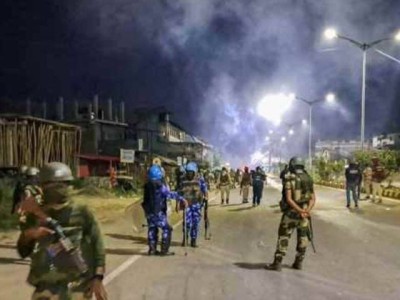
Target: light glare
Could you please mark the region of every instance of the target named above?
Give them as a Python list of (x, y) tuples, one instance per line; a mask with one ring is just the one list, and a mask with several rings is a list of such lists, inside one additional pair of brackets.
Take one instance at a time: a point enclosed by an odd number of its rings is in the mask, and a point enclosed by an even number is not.
[(307, 120), (305, 119), (302, 120), (302, 125), (307, 125)]
[(332, 28), (329, 28), (325, 30), (324, 35), (326, 39), (331, 40), (332, 40), (338, 37), (336, 30)]
[(328, 93), (326, 96), (326, 101), (330, 103), (336, 102), (335, 101), (335, 94), (331, 93)]
[(400, 42), (400, 29), (395, 36), (395, 40)]
[(287, 95), (282, 93), (278, 94), (271, 94), (267, 95), (258, 103), (257, 110), (260, 115), (269, 121), (278, 126), (281, 121), (281, 117), (290, 107), (293, 99), (292, 99)]

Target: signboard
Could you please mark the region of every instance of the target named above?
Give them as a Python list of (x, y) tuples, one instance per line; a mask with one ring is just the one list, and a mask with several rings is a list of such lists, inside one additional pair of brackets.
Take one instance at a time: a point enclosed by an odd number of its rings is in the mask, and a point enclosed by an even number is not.
[(134, 161), (135, 155), (135, 151), (130, 149), (120, 149), (120, 162), (123, 163), (133, 163)]

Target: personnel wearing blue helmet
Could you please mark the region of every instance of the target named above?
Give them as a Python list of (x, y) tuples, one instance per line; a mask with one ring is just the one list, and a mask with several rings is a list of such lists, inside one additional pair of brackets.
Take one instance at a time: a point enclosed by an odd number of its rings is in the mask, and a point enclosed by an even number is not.
[(184, 220), (186, 228), (183, 229), (184, 235), (183, 239), (182, 246), (185, 246), (188, 239), (188, 235), (190, 234), (191, 242), (191, 247), (197, 247), (197, 242), (196, 242), (199, 231), (201, 218), (201, 210), (203, 205), (203, 201), (208, 199), (208, 195), (207, 186), (204, 179), (198, 177), (197, 175), (198, 169), (197, 164), (193, 162), (189, 162), (185, 168), (186, 173), (181, 185), (179, 192), (188, 202), (188, 206), (185, 210), (185, 220)]
[[(145, 212), (148, 224), (148, 242), (149, 248), (148, 255), (154, 255), (159, 254), (163, 256), (175, 254), (168, 251), (171, 243), (172, 233), (172, 227), (169, 225), (167, 217), (167, 199), (174, 199), (183, 203), (187, 207), (187, 203), (184, 198), (175, 192), (171, 192), (163, 182), (164, 173), (159, 165), (153, 165), (148, 172), (148, 181), (144, 187), (144, 194), (142, 206)], [(159, 227), (162, 231), (161, 252), (157, 252), (158, 232)]]

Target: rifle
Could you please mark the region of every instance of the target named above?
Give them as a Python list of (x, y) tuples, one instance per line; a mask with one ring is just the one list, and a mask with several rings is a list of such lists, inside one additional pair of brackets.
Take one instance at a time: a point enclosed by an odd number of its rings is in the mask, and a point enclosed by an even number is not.
[(21, 204), (21, 210), (26, 213), (30, 213), (36, 217), (41, 225), (52, 229), (56, 238), (56, 243), (51, 243), (46, 249), (49, 256), (54, 267), (63, 272), (75, 272), (83, 275), (88, 271), (88, 267), (79, 248), (75, 247), (70, 239), (65, 235), (63, 227), (58, 222), (58, 221), (46, 215), (35, 199), (32, 197), (24, 198)]
[(208, 236), (208, 232), (210, 225), (210, 223), (208, 215), (208, 200), (204, 199), (204, 213), (205, 231), (205, 240), (210, 240), (211, 238), (211, 232)]
[(311, 217), (308, 217), (308, 221), (309, 219), (308, 225), (307, 236), (312, 246), (314, 254), (315, 252), (316, 254), (316, 250), (313, 239), (314, 237), (313, 230), (312, 221)]

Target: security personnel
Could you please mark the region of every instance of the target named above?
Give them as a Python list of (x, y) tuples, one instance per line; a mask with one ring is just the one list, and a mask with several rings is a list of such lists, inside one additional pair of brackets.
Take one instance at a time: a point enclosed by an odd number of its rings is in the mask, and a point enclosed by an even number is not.
[(41, 211), (61, 226), (64, 236), (69, 241), (68, 245), (74, 249), (77, 256), (72, 256), (70, 252), (65, 251), (65, 239), (62, 240), (54, 227), (50, 228), (44, 225), (43, 220), (39, 220), (36, 214), (31, 213), (24, 205), (25, 200), (20, 208), (28, 214), (26, 220), (20, 224), (21, 232), (17, 245), (17, 249), (21, 257), (31, 257), (30, 271), (27, 280), (29, 284), (35, 287), (32, 300), (92, 299), (93, 294), (99, 300), (107, 299), (107, 294), (102, 282), (105, 271), (105, 250), (98, 223), (86, 205), (75, 204), (70, 194), (68, 185), (73, 178), (70, 167), (60, 162), (52, 162), (44, 166), (40, 171), (40, 180), (43, 190), (43, 202), (41, 206)]
[(355, 207), (358, 208), (358, 188), (361, 182), (362, 178), (361, 170), (360, 169), (357, 163), (352, 159), (349, 162), (349, 166), (347, 167), (345, 171), (346, 185), (346, 197), (347, 203), (346, 207), (350, 209), (350, 205), (351, 197), (352, 197), (355, 204)]
[(240, 187), (243, 199), (242, 198), (242, 203), (248, 203), (248, 200), (250, 187), (252, 184), (252, 180), (250, 172), (249, 174), (249, 169), (247, 166), (244, 168), (244, 172), (240, 183)]
[(24, 195), (24, 188), (26, 184), (27, 176), (26, 178), (26, 173), (28, 169), (29, 168), (25, 165), (24, 165), (19, 168), (19, 170), (17, 184), (16, 184), (13, 195), (13, 203), (11, 211), (11, 214), (15, 213), (18, 209), (20, 202)]
[[(153, 165), (148, 172), (148, 181), (144, 187), (144, 200), (142, 204), (145, 212), (148, 224), (148, 242), (149, 248), (148, 255), (155, 255), (159, 254), (162, 256), (173, 255), (174, 253), (169, 251), (172, 235), (172, 227), (169, 225), (167, 217), (167, 199), (173, 199), (186, 203), (183, 197), (179, 196), (176, 192), (170, 192), (167, 186), (163, 182), (163, 173), (161, 167), (158, 165)], [(159, 227), (162, 231), (161, 252), (157, 252), (158, 231)]]
[(204, 201), (208, 201), (208, 192), (207, 187), (205, 181), (197, 176), (198, 171), (197, 164), (193, 162), (189, 162), (186, 166), (186, 172), (185, 177), (182, 183), (180, 193), (184, 199), (188, 201), (188, 206), (185, 211), (185, 222), (186, 228), (183, 228), (184, 234), (182, 246), (185, 246), (188, 239), (188, 235), (190, 234), (191, 241), (190, 244), (191, 247), (197, 247), (197, 239), (200, 227), (201, 215), (201, 211)]
[(218, 186), (220, 190), (221, 196), (221, 205), (223, 205), (226, 201), (226, 204), (229, 204), (230, 191), (231, 185), (232, 184), (231, 177), (225, 167), (223, 167), (219, 178), (219, 182)]
[(261, 202), (264, 185), (265, 179), (266, 181), (266, 176), (260, 166), (258, 166), (253, 176), (252, 182), (253, 184), (253, 207), (260, 205), (260, 201)]
[(308, 235), (310, 213), (315, 204), (315, 196), (312, 178), (307, 173), (304, 168), (304, 163), (299, 157), (293, 157), (290, 161), (289, 166), (290, 176), (286, 176), (285, 185), (286, 194), (285, 201), (287, 201), (287, 208), (283, 210), (283, 213), (278, 232), (278, 238), (276, 251), (274, 257), (274, 262), (265, 266), (267, 270), (281, 271), (283, 258), (286, 254), (291, 234), (296, 228), (297, 234), (297, 252), (295, 261), (292, 267), (301, 271), (308, 243)]

